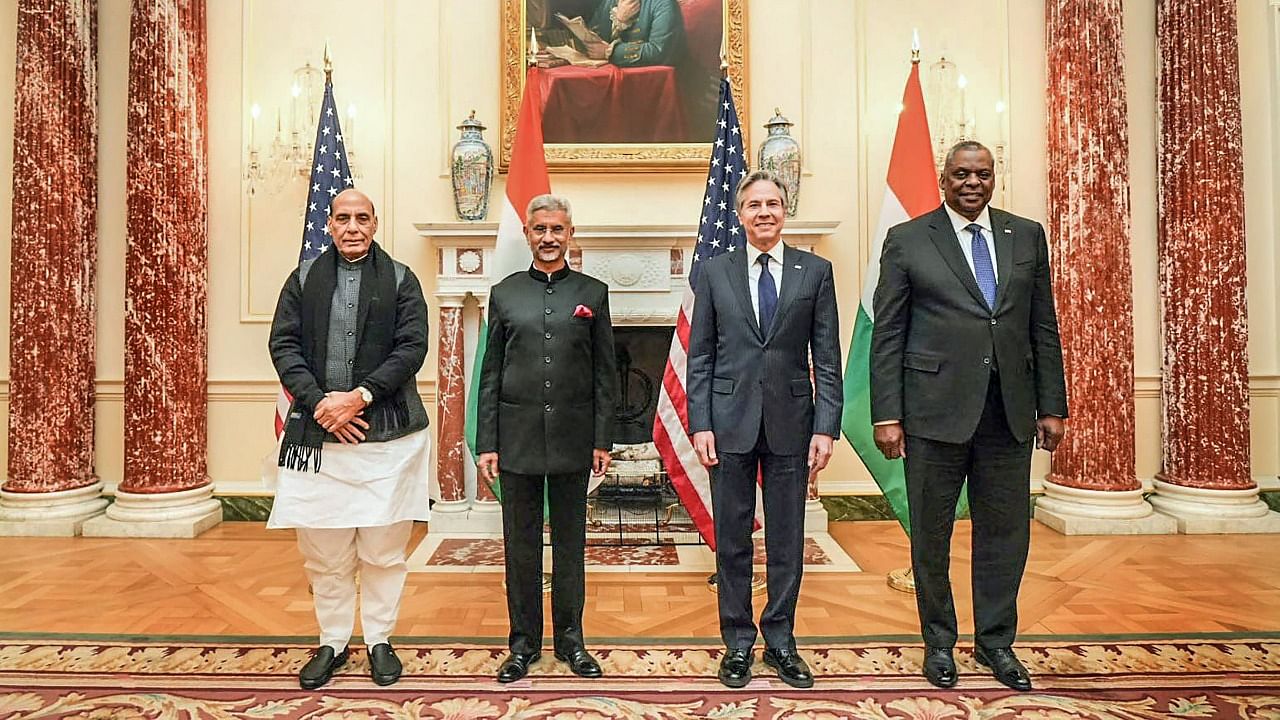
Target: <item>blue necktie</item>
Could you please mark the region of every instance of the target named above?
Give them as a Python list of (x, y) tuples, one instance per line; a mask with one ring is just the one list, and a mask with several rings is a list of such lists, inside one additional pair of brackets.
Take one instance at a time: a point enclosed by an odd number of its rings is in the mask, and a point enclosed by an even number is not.
[(770, 256), (765, 253), (758, 255), (758, 262), (761, 266), (761, 273), (758, 284), (759, 323), (762, 334), (767, 334), (777, 306), (777, 290), (773, 276), (769, 271), (768, 263)]
[(995, 305), (997, 284), (991, 256), (987, 245), (984, 239), (981, 226), (973, 223), (964, 228), (972, 233), (972, 240), (971, 244), (975, 277), (978, 285), (986, 301), (988, 308), (993, 310)]

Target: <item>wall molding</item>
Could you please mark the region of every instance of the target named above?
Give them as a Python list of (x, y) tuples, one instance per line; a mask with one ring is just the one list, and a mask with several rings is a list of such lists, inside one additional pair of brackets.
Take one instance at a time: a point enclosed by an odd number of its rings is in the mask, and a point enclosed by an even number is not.
[[(269, 403), (275, 405), (280, 386), (277, 380), (220, 380), (207, 381), (207, 402), (212, 403)], [(95, 384), (95, 394), (97, 402), (124, 402), (124, 381), (120, 379), (98, 379)], [(433, 405), (436, 401), (436, 385), (434, 380), (423, 380), (418, 380), (419, 394), (427, 405)], [(2, 378), (0, 382), (0, 403), (7, 403), (9, 399), (9, 378)]]

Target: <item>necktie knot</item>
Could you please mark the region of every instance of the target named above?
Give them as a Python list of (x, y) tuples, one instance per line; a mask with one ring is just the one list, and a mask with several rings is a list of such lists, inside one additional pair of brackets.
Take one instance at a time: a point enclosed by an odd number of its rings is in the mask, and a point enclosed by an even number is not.
[(757, 261), (760, 265), (766, 269), (768, 268), (768, 263), (771, 256), (766, 253), (762, 253), (758, 256)]
[(965, 229), (975, 236), (980, 236), (982, 231), (982, 227), (976, 223), (972, 223), (967, 225)]

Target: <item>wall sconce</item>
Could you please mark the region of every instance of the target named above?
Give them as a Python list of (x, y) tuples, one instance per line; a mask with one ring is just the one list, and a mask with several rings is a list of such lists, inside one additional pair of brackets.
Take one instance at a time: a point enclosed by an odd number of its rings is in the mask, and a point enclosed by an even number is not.
[(930, 100), (928, 104), (932, 130), (936, 165), (939, 169), (943, 166), (947, 151), (955, 144), (973, 137), (974, 119), (969, 109), (966, 96), (967, 78), (959, 72), (955, 63), (943, 57), (931, 65), (929, 71), (929, 90)]
[[(269, 147), (263, 152), (256, 142), (256, 125), (261, 113), (261, 107), (255, 102), (251, 108), (245, 177), (247, 193), (251, 198), (264, 189), (271, 192), (279, 191), (292, 182), (305, 181), (310, 175), (314, 148), (312, 144), (315, 136), (320, 108), (323, 100), (325, 80), (331, 68), (326, 47), (324, 71), (311, 65), (309, 61), (294, 70), (288, 97), (280, 105), (289, 109), (287, 117), (277, 107), (275, 129)], [(350, 104), (347, 108), (347, 116), (343, 130), (343, 143), (348, 153), (347, 158), (353, 177), (360, 178), (364, 176), (357, 162), (354, 148), (354, 120), (357, 106)]]

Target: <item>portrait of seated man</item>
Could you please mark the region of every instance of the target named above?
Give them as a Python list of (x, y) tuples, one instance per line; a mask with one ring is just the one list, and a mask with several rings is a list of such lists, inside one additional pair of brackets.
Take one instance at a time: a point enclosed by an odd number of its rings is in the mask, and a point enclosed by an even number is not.
[(618, 67), (636, 67), (660, 65), (674, 65), (677, 58), (683, 53), (685, 38), (683, 19), (677, 0), (600, 0), (589, 25), (598, 36), (609, 44), (608, 60)]
[(526, 0), (526, 39), (531, 28), (538, 43), (544, 141), (548, 143), (671, 143), (711, 141), (719, 73), (719, 51), (723, 29), (721, 0)]

